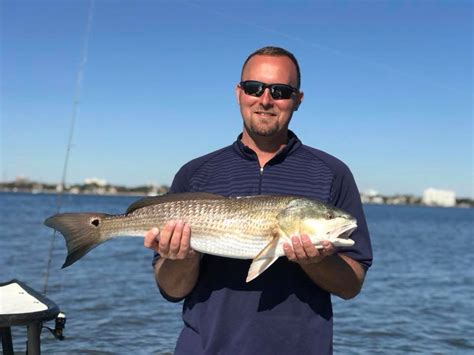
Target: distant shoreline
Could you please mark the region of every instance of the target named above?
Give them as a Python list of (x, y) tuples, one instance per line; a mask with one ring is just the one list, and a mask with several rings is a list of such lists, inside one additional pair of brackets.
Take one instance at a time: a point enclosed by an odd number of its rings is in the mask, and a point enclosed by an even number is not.
[[(154, 191), (146, 191), (141, 192), (135, 191), (123, 191), (117, 192), (84, 190), (79, 192), (72, 192), (68, 190), (63, 192), (47, 189), (43, 190), (23, 189), (18, 188), (14, 189), (0, 188), (0, 193), (21, 194), (46, 195), (56, 195), (61, 194), (74, 196), (78, 195), (87, 196), (99, 196), (136, 197), (138, 198), (143, 197), (161, 195), (168, 192), (168, 190), (158, 193), (154, 193)], [(420, 197), (409, 195), (383, 196), (378, 195), (376, 201), (373, 201), (371, 197), (361, 194), (361, 198), (364, 205), (390, 205), (413, 206), (435, 207), (452, 208), (474, 208), (474, 200), (465, 198), (458, 199), (455, 206), (430, 205), (422, 203)]]
[(104, 193), (84, 192), (76, 193), (68, 191), (63, 192), (51, 191), (43, 191), (19, 190), (16, 191), (12, 190), (7, 190), (1, 189), (0, 193), (17, 194), (40, 195), (58, 195), (60, 194), (72, 196), (111, 196), (124, 197), (129, 196), (134, 197), (138, 197), (151, 196), (146, 194), (140, 193), (129, 192), (111, 193), (106, 192)]
[(17, 181), (4, 183), (0, 183), (0, 192), (10, 192), (14, 193), (19, 192), (36, 194), (40, 193), (49, 194), (56, 194), (60, 193), (76, 195), (76, 194), (91, 195), (121, 195), (126, 196), (130, 195), (137, 196), (153, 196), (165, 194), (169, 191), (169, 187), (165, 185), (158, 186), (156, 185), (146, 185), (131, 187), (101, 183), (71, 184), (64, 187), (60, 184), (50, 184), (37, 182), (26, 180)]

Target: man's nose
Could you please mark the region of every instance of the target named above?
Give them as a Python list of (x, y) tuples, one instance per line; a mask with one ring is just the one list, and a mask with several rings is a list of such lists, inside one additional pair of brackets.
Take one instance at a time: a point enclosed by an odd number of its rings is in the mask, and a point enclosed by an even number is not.
[(269, 106), (273, 104), (273, 99), (270, 93), (270, 89), (269, 88), (265, 88), (265, 89), (261, 97), (260, 96), (260, 101), (263, 106)]

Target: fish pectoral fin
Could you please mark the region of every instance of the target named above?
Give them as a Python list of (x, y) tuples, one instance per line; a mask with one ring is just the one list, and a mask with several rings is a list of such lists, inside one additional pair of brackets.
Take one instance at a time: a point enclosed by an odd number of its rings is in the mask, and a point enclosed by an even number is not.
[(285, 231), (278, 227), (279, 228), (276, 228), (272, 231), (273, 237), (271, 241), (254, 257), (254, 260), (273, 258), (276, 254), (277, 256), (277, 249), (279, 245), (281, 240), (287, 241), (291, 243), (291, 239), (290, 238), (285, 232)]
[(276, 256), (272, 258), (254, 259), (253, 260), (250, 266), (246, 280), (247, 283), (258, 277), (261, 274), (275, 262), (278, 258), (278, 256)]
[(257, 277), (262, 273), (275, 262), (279, 258), (276, 254), (276, 250), (278, 246), (279, 237), (275, 236), (255, 257), (252, 262), (250, 266), (246, 280), (246, 282), (249, 282)]

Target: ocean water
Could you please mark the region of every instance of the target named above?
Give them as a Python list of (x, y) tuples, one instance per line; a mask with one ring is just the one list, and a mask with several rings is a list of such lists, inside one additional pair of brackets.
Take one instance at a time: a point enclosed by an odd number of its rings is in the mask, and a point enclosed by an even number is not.
[[(457, 354), (474, 353), (474, 272), (473, 267), (474, 209), (366, 205), (365, 209), (374, 248), (374, 263), (367, 275), (362, 293), (353, 300), (345, 301), (333, 296), (334, 310), (334, 354)], [(181, 305), (169, 303), (162, 299), (155, 286), (151, 264), (152, 252), (144, 248), (142, 238), (126, 238), (114, 241), (96, 249), (72, 267), (62, 270), (66, 250), (62, 236), (56, 235), (54, 242), (47, 292), (47, 296), (56, 302), (67, 317), (64, 341), (57, 341), (45, 328), (42, 333), (42, 353), (112, 354), (119, 353), (168, 354), (172, 352), (182, 324), (180, 316)], [(0, 193), (0, 283), (16, 278), (42, 293), (44, 288), (52, 231), (41, 222), (56, 211), (56, 195)], [(62, 211), (98, 211), (110, 213), (121, 213), (138, 197), (65, 195), (62, 199)], [(15, 351), (25, 351), (26, 331), (25, 327), (12, 327)]]

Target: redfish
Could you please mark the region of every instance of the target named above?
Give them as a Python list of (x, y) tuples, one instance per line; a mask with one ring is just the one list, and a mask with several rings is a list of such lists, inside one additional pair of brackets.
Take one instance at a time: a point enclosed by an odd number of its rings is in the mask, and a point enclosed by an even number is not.
[(238, 197), (227, 197), (206, 193), (181, 193), (141, 199), (131, 205), (124, 214), (112, 215), (101, 213), (63, 213), (47, 218), (44, 223), (60, 232), (65, 238), (68, 254), (63, 268), (74, 263), (98, 245), (116, 237), (129, 236), (143, 237), (145, 232), (155, 227), (162, 229), (168, 220), (182, 220), (190, 225), (191, 229), (190, 247), (199, 252), (225, 257), (240, 259), (253, 259), (246, 281), (250, 281), (257, 277), (275, 262), (279, 257), (284, 255), (283, 244), (290, 241), (291, 236), (306, 234), (316, 248), (321, 248), (323, 241), (328, 240), (338, 247), (349, 247), (355, 243), (348, 237), (357, 227), (356, 219), (341, 210), (318, 201), (296, 196), (261, 195)]

